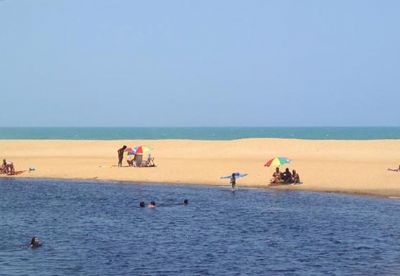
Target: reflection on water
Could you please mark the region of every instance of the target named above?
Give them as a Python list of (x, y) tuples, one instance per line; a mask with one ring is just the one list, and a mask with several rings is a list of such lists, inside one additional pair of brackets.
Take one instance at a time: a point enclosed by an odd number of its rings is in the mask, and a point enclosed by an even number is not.
[[(246, 274), (250, 275), (263, 274), (303, 275), (318, 274), (377, 274), (396, 275), (400, 268), (400, 219), (398, 215), (400, 201), (386, 199), (330, 194), (273, 191), (261, 189), (240, 189), (235, 193), (224, 187), (208, 187), (153, 185), (131, 185), (111, 183), (78, 182), (55, 180), (4, 180), (0, 181), (0, 238), (2, 245), (0, 252), (0, 275), (28, 275), (147, 275), (208, 274), (217, 275)], [(37, 250), (28, 249), (27, 245), (33, 235), (39, 236), (45, 244)], [(159, 205), (156, 209), (139, 208), (140, 200), (149, 203), (152, 199)], [(181, 204), (185, 198), (189, 198), (189, 206)]]

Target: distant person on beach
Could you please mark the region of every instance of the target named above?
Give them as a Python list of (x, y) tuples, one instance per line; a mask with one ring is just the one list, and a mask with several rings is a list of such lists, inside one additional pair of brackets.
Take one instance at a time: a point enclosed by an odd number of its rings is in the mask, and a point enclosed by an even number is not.
[(146, 162), (146, 166), (149, 167), (154, 167), (156, 166), (154, 162), (154, 157), (151, 156), (151, 154), (149, 154)]
[(9, 175), (13, 175), (15, 174), (15, 170), (13, 162), (5, 160), (4, 158), (3, 160), (2, 166), (1, 168), (1, 172), (6, 174)]
[(389, 172), (390, 171), (400, 172), (400, 164), (399, 167), (396, 169), (394, 169), (388, 168)]
[(4, 158), (3, 161), (2, 165), (0, 169), (0, 173), (2, 173), (6, 174), (7, 173), (7, 169), (5, 168), (7, 168), (6, 161)]
[(281, 174), (278, 166), (273, 174), (273, 177), (271, 181), (271, 184), (278, 184), (280, 182), (281, 178)]
[(41, 246), (41, 244), (38, 238), (36, 237), (32, 237), (30, 244), (31, 249), (32, 248), (36, 248)]
[(127, 147), (125, 144), (122, 148), (118, 149), (118, 167), (122, 167), (122, 164), (124, 152)]
[(293, 170), (292, 173), (293, 183), (296, 184), (300, 184), (300, 177), (298, 173), (297, 174), (296, 170)]
[(283, 174), (283, 178), (282, 178), (285, 184), (289, 184), (293, 182), (292, 175), (290, 171), (289, 172), (289, 168), (286, 168), (285, 172)]
[(230, 180), (230, 183), (232, 187), (232, 190), (234, 190), (236, 186), (236, 178), (235, 173), (232, 173)]
[(134, 156), (130, 159), (127, 159), (128, 166), (132, 167), (136, 167), (136, 164), (134, 158), (135, 160), (135, 155), (132, 155)]
[(148, 208), (156, 208), (156, 203), (153, 201), (152, 200), (148, 206)]

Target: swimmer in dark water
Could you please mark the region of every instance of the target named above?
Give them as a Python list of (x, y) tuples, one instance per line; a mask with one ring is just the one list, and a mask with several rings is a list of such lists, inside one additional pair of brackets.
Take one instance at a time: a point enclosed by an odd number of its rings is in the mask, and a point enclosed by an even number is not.
[(148, 208), (156, 208), (156, 203), (153, 201), (152, 200), (148, 206)]
[(184, 199), (183, 203), (184, 205), (188, 205), (189, 203), (188, 199)]
[(146, 207), (145, 206), (145, 202), (141, 201), (143, 202), (140, 202), (139, 206), (142, 208)]
[(37, 237), (32, 237), (30, 244), (31, 249), (32, 248), (36, 248), (40, 246), (41, 246), (41, 244), (38, 239)]

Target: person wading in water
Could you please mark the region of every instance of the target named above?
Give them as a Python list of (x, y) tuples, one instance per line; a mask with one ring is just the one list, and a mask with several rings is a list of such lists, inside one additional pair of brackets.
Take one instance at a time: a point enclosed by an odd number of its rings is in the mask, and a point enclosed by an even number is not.
[(230, 184), (232, 185), (232, 191), (234, 191), (236, 186), (236, 177), (235, 173), (232, 173), (230, 180)]

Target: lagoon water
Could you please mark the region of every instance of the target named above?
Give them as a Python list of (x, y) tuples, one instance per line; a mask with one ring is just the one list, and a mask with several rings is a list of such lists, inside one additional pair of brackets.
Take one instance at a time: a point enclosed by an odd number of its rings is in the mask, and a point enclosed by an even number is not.
[[(0, 179), (0, 239), (2, 243), (0, 251), (0, 275), (237, 275), (241, 274), (254, 275), (398, 275), (400, 268), (400, 201), (380, 198), (292, 191), (288, 192), (259, 189), (240, 189), (234, 194), (226, 187), (130, 184), (99, 182), (51, 180)], [(33, 235), (40, 236), (44, 246), (33, 250), (26, 246)], [(148, 202), (154, 199), (159, 205), (157, 209), (138, 208), (141, 200)], [(187, 207), (180, 204), (186, 197), (190, 202)]]

